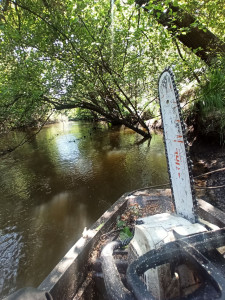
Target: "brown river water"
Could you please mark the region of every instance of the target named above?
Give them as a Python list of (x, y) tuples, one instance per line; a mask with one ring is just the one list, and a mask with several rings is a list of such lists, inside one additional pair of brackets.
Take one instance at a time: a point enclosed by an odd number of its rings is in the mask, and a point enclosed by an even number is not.
[[(105, 125), (80, 122), (69, 122), (46, 126), (34, 139), (10, 154), (0, 159), (0, 299), (18, 289), (27, 286), (37, 287), (80, 236), (84, 227), (88, 227), (100, 217), (102, 213), (124, 193), (140, 188), (164, 183), (168, 181), (166, 161), (162, 134), (154, 134), (151, 143), (136, 144), (142, 137), (123, 127), (109, 128)], [(26, 133), (22, 132), (14, 132), (0, 137), (0, 149), (5, 145), (15, 144), (21, 141)]]

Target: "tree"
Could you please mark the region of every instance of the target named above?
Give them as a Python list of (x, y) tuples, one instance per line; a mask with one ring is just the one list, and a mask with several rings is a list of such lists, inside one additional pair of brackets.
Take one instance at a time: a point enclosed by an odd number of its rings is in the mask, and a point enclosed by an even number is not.
[[(150, 12), (160, 24), (167, 28), (167, 29), (171, 34), (173, 36), (180, 40), (183, 44), (189, 48), (206, 63), (209, 65), (213, 64), (219, 55), (225, 56), (225, 43), (208, 29), (207, 27), (200, 23), (198, 19), (192, 14), (182, 8), (178, 5), (178, 1), (166, 1), (164, 2), (144, 0), (136, 0), (137, 5), (144, 7), (146, 11)], [(216, 9), (218, 9), (215, 2), (214, 7)]]
[[(1, 32), (0, 55), (1, 59), (0, 82), (0, 121), (2, 126), (9, 125), (15, 127), (22, 125), (28, 125), (37, 119), (46, 119), (46, 114), (54, 108), (58, 110), (75, 108), (80, 109), (87, 109), (93, 112), (95, 116), (102, 116), (107, 120), (115, 124), (123, 124), (146, 137), (150, 136), (149, 130), (142, 117), (147, 109), (154, 116), (154, 111), (158, 106), (154, 101), (157, 97), (157, 83), (160, 72), (168, 65), (172, 65), (178, 82), (196, 80), (200, 81), (193, 70), (205, 68), (205, 64), (201, 59), (186, 48), (182, 48), (173, 37), (189, 35), (189, 27), (181, 27), (177, 22), (181, 20), (175, 15), (176, 1), (173, 2), (174, 12), (164, 11), (166, 4), (160, 9), (155, 2), (151, 3), (154, 13), (140, 16), (140, 10), (136, 8), (134, 0), (124, 1), (116, 1), (112, 8), (109, 1), (100, 1), (44, 0), (40, 1), (18, 0), (6, 0), (1, 2)], [(165, 19), (167, 26), (162, 26), (159, 21), (165, 13), (170, 20)], [(188, 14), (193, 14), (188, 5)], [(200, 49), (196, 49), (197, 54), (202, 53)], [(185, 10), (184, 5), (178, 9)], [(211, 22), (210, 29), (215, 24)]]
[[(129, 38), (129, 31), (136, 19), (130, 20), (135, 12), (129, 11), (128, 16), (120, 26), (118, 20), (112, 27), (112, 22), (109, 4), (107, 1), (101, 4), (94, 1), (86, 1), (74, 3), (70, 1), (33, 1), (21, 0), (13, 1), (9, 0), (2, 4), (2, 15), (1, 56), (7, 76), (2, 76), (1, 111), (2, 123), (4, 119), (8, 121), (10, 116), (15, 125), (21, 124), (29, 111), (29, 117), (35, 114), (43, 114), (52, 107), (58, 110), (76, 108), (88, 109), (104, 117), (112, 123), (123, 124), (145, 137), (150, 137), (150, 133), (139, 111), (138, 103), (145, 91), (146, 87), (137, 86), (137, 72), (143, 72), (139, 75), (144, 81), (144, 65), (142, 60), (137, 58), (137, 51), (141, 36), (135, 35), (139, 40), (131, 42), (124, 41), (124, 36)], [(113, 43), (121, 43), (119, 48), (113, 47)], [(118, 29), (115, 35), (112, 31), (113, 27)], [(11, 117), (20, 114), (16, 121)], [(132, 64), (133, 73), (131, 67), (131, 60), (136, 59)], [(132, 82), (136, 84), (135, 89)]]

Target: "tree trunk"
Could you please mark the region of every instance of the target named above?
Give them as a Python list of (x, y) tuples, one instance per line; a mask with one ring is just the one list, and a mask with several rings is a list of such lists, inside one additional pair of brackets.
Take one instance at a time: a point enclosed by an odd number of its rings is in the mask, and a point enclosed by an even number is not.
[(152, 137), (148, 127), (147, 126), (142, 119), (141, 124), (145, 124), (144, 129), (143, 129), (139, 127), (131, 120), (123, 118), (121, 118), (118, 116), (107, 112), (99, 106), (87, 102), (83, 102), (79, 104), (73, 104), (59, 103), (52, 101), (45, 96), (43, 96), (43, 100), (48, 103), (52, 104), (55, 108), (57, 110), (71, 109), (79, 107), (82, 109), (87, 109), (98, 114), (99, 114), (105, 118), (110, 122), (115, 123), (122, 125), (124, 125), (142, 136), (147, 139)]
[[(159, 9), (154, 9), (154, 3), (153, 5), (153, 14), (158, 22), (164, 26), (166, 26), (173, 36), (176, 36), (183, 44), (189, 48), (207, 64), (210, 65), (217, 59), (217, 55), (220, 54), (225, 55), (225, 44), (216, 36), (210, 31), (206, 28), (203, 28), (195, 17), (182, 9), (170, 3), (167, 10), (163, 12), (158, 10)], [(145, 10), (149, 11), (145, 6), (150, 1), (146, 0), (136, 0), (136, 2), (139, 6), (143, 6)], [(178, 31), (185, 31), (181, 28), (189, 28), (185, 34), (182, 34)], [(159, 3), (159, 1), (155, 1), (155, 5)], [(192, 24), (195, 24), (195, 28)]]

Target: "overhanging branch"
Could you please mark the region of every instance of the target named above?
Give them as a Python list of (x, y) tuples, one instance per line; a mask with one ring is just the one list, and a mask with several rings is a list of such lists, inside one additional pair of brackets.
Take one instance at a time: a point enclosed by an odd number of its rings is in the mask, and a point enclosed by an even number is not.
[[(151, 9), (153, 10), (153, 15), (158, 22), (165, 27), (167, 27), (168, 31), (174, 36), (180, 40), (183, 44), (189, 48), (207, 64), (211, 65), (217, 57), (218, 53), (219, 54), (225, 55), (225, 44), (215, 35), (209, 30), (205, 27), (203, 27), (195, 17), (181, 8), (170, 3), (165, 11), (158, 10), (157, 5), (162, 5), (162, 1), (157, 0), (153, 2)], [(148, 12), (148, 6), (149, 0), (135, 0), (136, 4), (143, 7)], [(184, 31), (184, 28), (189, 28), (183, 34), (182, 31)]]

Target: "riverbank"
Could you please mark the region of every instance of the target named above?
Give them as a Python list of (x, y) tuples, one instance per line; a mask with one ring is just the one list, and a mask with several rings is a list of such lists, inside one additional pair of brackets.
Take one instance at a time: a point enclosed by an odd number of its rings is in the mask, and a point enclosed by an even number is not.
[[(214, 205), (221, 210), (225, 211), (225, 199), (224, 201), (225, 189), (225, 146), (221, 146), (215, 142), (205, 141), (202, 140), (194, 143), (190, 149), (190, 155), (194, 165), (193, 169), (193, 173), (194, 177), (204, 173), (209, 173), (209, 174), (195, 179), (195, 184), (200, 188), (196, 190), (197, 197), (201, 198)], [(217, 170), (221, 170), (217, 172), (212, 172)]]
[[(210, 203), (221, 210), (225, 211), (225, 144), (221, 145), (219, 140), (218, 135), (212, 136), (196, 136), (196, 133), (192, 129), (194, 128), (190, 127), (188, 129), (187, 138), (191, 145), (189, 149), (189, 153), (192, 161), (193, 161), (193, 176), (198, 178), (195, 178), (196, 194), (197, 198), (201, 198)], [(161, 120), (156, 120), (149, 123), (151, 130), (159, 129), (160, 130), (162, 129), (161, 124)], [(199, 176), (206, 173), (209, 174), (202, 176)]]

